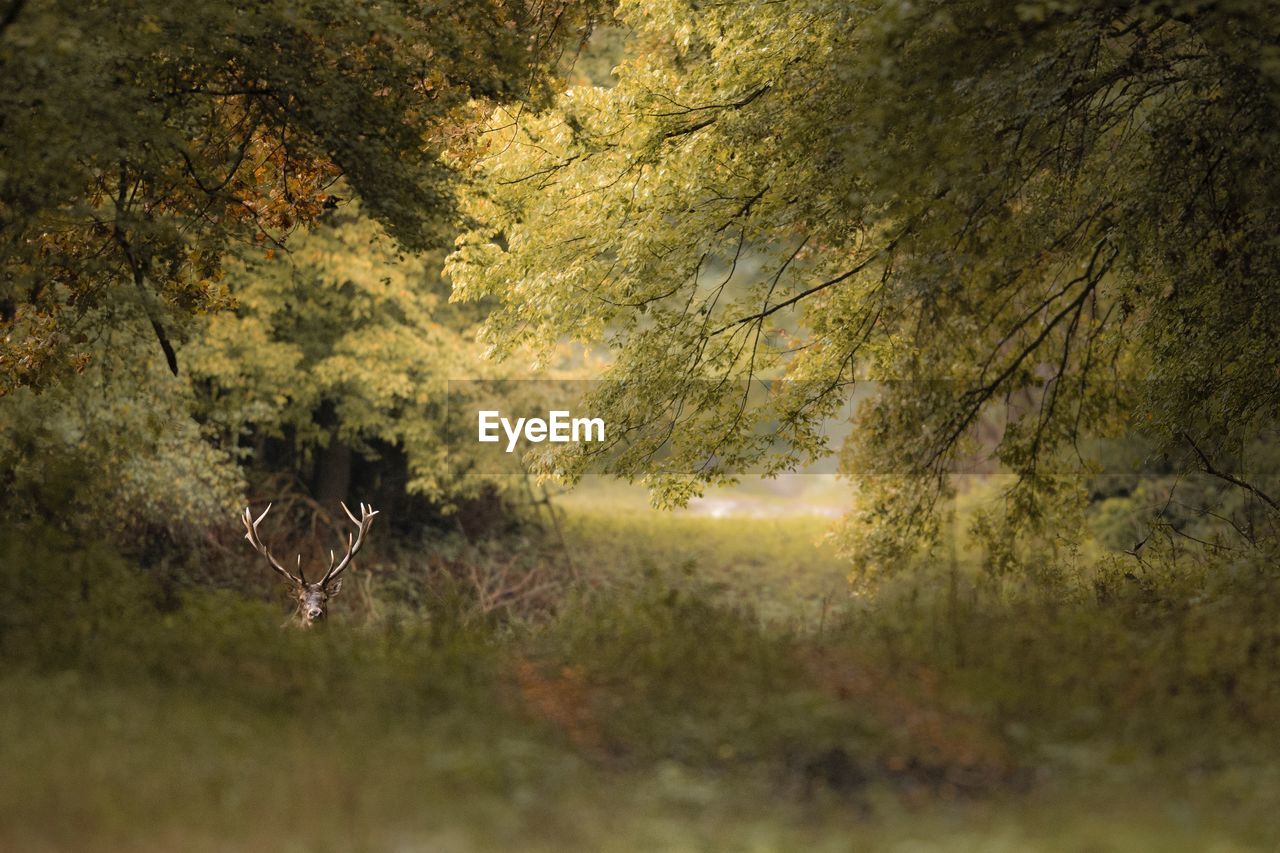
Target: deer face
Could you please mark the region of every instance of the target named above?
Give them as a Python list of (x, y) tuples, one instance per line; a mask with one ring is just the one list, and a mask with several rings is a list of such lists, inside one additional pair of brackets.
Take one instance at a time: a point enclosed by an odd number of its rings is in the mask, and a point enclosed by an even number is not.
[(297, 615), (303, 627), (310, 627), (323, 622), (327, 617), (328, 601), (341, 590), (341, 580), (335, 580), (330, 583), (327, 589), (318, 583), (299, 587), (296, 594), (297, 606)]
[(342, 508), (357, 529), (357, 534), (348, 533), (345, 556), (339, 560), (331, 550), (329, 567), (318, 582), (308, 582), (302, 569), (300, 555), (297, 564), (296, 574), (290, 572), (276, 560), (258, 534), (258, 526), (270, 510), (270, 505), (255, 521), (247, 507), (241, 518), (246, 530), (246, 538), (255, 549), (267, 559), (272, 569), (289, 581), (293, 589), (297, 608), (296, 616), (299, 624), (304, 627), (311, 627), (324, 621), (327, 617), (329, 600), (340, 591), (342, 582), (340, 576), (346, 570), (357, 553), (362, 547), (367, 533), (377, 512), (361, 503), (361, 516), (358, 520), (343, 503)]

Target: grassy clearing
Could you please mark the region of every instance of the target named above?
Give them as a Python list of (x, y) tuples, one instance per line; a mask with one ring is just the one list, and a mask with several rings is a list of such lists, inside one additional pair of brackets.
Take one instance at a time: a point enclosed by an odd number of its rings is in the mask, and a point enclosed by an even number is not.
[(1280, 795), (1280, 634), (1275, 571), (1247, 563), (1213, 576), (1183, 565), (1176, 574), (1135, 576), (1119, 565), (1034, 584), (995, 583), (961, 567), (925, 571), (833, 608), (823, 623), (805, 616), (809, 604), (761, 619), (749, 605), (825, 579), (836, 566), (803, 554), (811, 522), (793, 519), (774, 527), (751, 521), (578, 516), (565, 533), (613, 574), (608, 583), (584, 586), (537, 624), (486, 617), (445, 596), (425, 596), (418, 618), (362, 625), (340, 620), (321, 633), (281, 632), (277, 610), (229, 594), (190, 589), (176, 595), (103, 553), (89, 553), (43, 536), (37, 548), (12, 539), (0, 551), (4, 587), (14, 596), (0, 618), (0, 849), (484, 850), (489, 849), (847, 849), (859, 846), (987, 850), (1269, 849), (1280, 843), (1272, 806)]
[(664, 582), (714, 595), (718, 601), (747, 608), (764, 619), (798, 628), (817, 628), (824, 615), (848, 595), (848, 565), (825, 538), (832, 520), (815, 516), (796, 516), (773, 519), (718, 518), (689, 515), (665, 516), (642, 510), (594, 509), (571, 512), (563, 527), (570, 553), (588, 575), (613, 583), (633, 584), (644, 579), (662, 578)]

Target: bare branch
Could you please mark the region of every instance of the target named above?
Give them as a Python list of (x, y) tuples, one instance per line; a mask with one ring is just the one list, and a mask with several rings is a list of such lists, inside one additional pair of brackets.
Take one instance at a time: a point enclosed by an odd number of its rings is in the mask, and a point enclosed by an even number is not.
[(1264, 501), (1274, 510), (1280, 512), (1280, 504), (1273, 498), (1252, 484), (1234, 475), (1215, 468), (1205, 453), (1201, 450), (1187, 432), (1180, 433), (1199, 458), (1204, 472), (1252, 493)]

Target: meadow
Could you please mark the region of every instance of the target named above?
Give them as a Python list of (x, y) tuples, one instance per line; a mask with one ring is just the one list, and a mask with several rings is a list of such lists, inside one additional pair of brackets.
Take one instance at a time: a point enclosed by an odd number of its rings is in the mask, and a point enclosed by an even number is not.
[(0, 615), (0, 848), (18, 850), (416, 850), (705, 849), (1192, 850), (1269, 849), (1280, 843), (1273, 807), (1280, 790), (1280, 637), (1275, 570), (1242, 562), (1227, 571), (1136, 574), (1120, 560), (996, 581), (966, 559), (936, 561), (895, 579), (850, 591), (839, 560), (821, 544), (826, 519), (803, 515), (767, 520), (576, 510), (562, 520), (578, 577), (537, 608), (484, 609), (465, 586), (438, 575), (411, 601), (390, 580), (407, 572), (372, 563), (328, 626), (314, 631), (282, 630), (278, 605), (137, 571), (105, 549), (88, 550), (49, 531), (6, 536), (0, 561), (9, 598)]

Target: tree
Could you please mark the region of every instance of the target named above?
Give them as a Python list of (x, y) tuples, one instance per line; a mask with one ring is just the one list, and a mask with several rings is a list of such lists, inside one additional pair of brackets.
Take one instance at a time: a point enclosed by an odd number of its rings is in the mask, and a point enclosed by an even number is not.
[[(995, 455), (1020, 477), (1015, 515), (1034, 522), (1041, 497), (1061, 484), (1059, 455), (1089, 430), (1105, 434), (1127, 413), (1193, 468), (1202, 465), (1188, 444), (1241, 439), (1280, 409), (1280, 296), (1279, 185), (1280, 24), (1264, 2), (1005, 2), (970, 0), (852, 4), (827, 0), (760, 2), (624, 4), (619, 14), (637, 35), (613, 89), (577, 87), (536, 118), (501, 112), (470, 214), (477, 222), (449, 261), (459, 295), (503, 300), (486, 333), (498, 350), (570, 336), (610, 341), (616, 357), (598, 406), (631, 444), (608, 463), (617, 474), (650, 478), (660, 498), (677, 501), (752, 464), (775, 472), (827, 452), (821, 430), (861, 379), (888, 381), (859, 407), (859, 425), (841, 453), (845, 471), (861, 478), (858, 551), (868, 564), (885, 564), (932, 533), (934, 505), (976, 425), (1010, 400), (1022, 400), (1025, 416), (1004, 425)], [(781, 377), (762, 405), (745, 405), (749, 381)], [(580, 472), (592, 459), (580, 450), (568, 460)], [(661, 462), (654, 451), (664, 437), (674, 451)]]
[(243, 500), (244, 478), (236, 456), (216, 443), (210, 430), (190, 416), (196, 401), (186, 377), (174, 377), (152, 353), (153, 345), (143, 334), (147, 319), (132, 305), (109, 305), (86, 319), (104, 331), (84, 345), (88, 363), (74, 379), (40, 390), (22, 387), (0, 399), (0, 508), (8, 525), (34, 522), (69, 531), (85, 542), (111, 542), (137, 554), (156, 544), (155, 534), (166, 533), (192, 545), (222, 519), (231, 519)]
[(130, 298), (143, 306), (172, 371), (178, 371), (171, 328), (193, 313), (226, 307), (229, 295), (219, 281), (222, 255), (232, 243), (282, 246), (289, 232), (314, 220), (336, 202), (331, 187), (340, 176), (363, 198), (368, 212), (408, 249), (422, 250), (452, 237), (452, 172), (438, 158), (445, 136), (459, 133), (476, 116), (476, 100), (538, 102), (565, 41), (588, 27), (592, 6), (556, 0), (385, 3), (343, 0), (255, 3), (226, 0), (181, 4), (149, 0), (7, 0), (0, 13), (0, 393), (21, 385), (41, 386), (86, 360), (97, 306)]
[(315, 467), (311, 491), (325, 501), (347, 500), (353, 452), (372, 458), (393, 448), (404, 453), (409, 477), (401, 489), (444, 503), (474, 484), (451, 478), (444, 424), (447, 380), (472, 374), (482, 355), (474, 334), (479, 312), (472, 307), (448, 305), (448, 287), (439, 276), (441, 254), (405, 255), (383, 229), (351, 204), (326, 216), (322, 224), (293, 239), (288, 255), (250, 249), (227, 261), (225, 280), (239, 307), (210, 316), (183, 354), (198, 392), (195, 412), (217, 434), (219, 446), (232, 451), (246, 440), (282, 439), (305, 470)]

